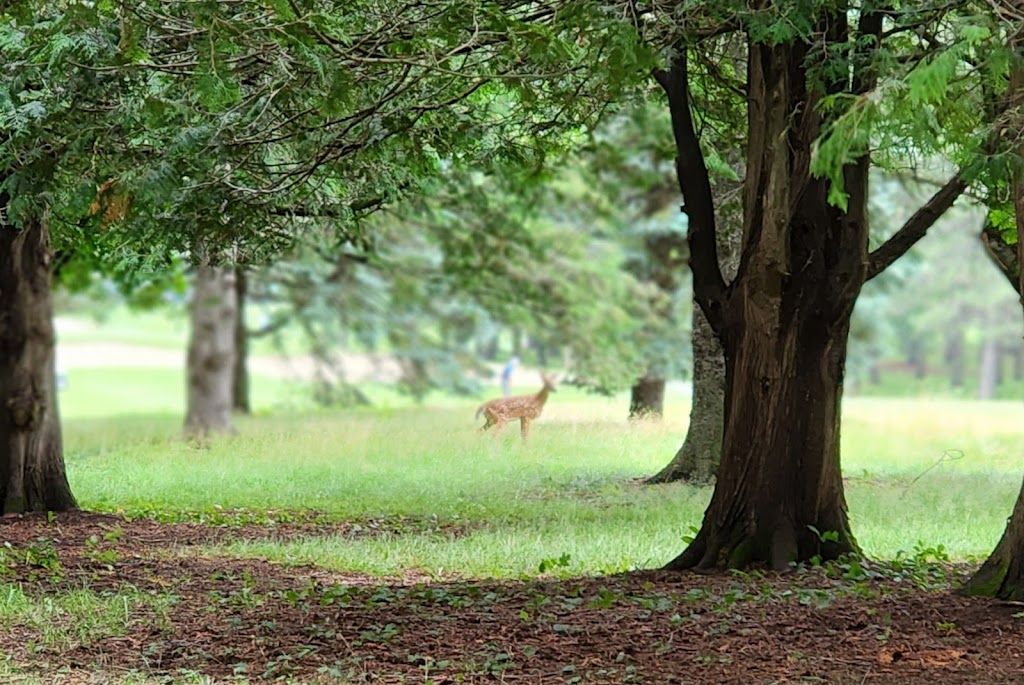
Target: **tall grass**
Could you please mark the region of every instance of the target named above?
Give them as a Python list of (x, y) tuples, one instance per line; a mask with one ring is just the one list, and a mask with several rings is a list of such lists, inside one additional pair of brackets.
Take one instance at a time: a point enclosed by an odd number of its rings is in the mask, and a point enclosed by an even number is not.
[[(600, 572), (661, 565), (684, 548), (683, 536), (699, 524), (711, 490), (683, 485), (643, 487), (636, 480), (655, 471), (673, 455), (685, 431), (686, 403), (672, 396), (664, 423), (632, 425), (621, 419), (623, 401), (587, 398), (570, 391), (556, 395), (524, 447), (512, 427), (498, 440), (479, 435), (472, 420), (474, 404), (450, 399), (445, 408), (360, 411), (260, 417), (239, 421), (239, 435), (199, 447), (178, 439), (179, 417), (68, 420), (66, 440), (71, 483), (84, 508), (133, 513), (212, 511), (222, 508), (316, 510), (334, 517), (433, 516), (471, 526), (469, 534), (456, 538), (416, 533), (363, 541), (317, 536), (284, 544), (267, 542), (232, 545), (228, 553), (323, 564), (329, 567), (388, 575), (412, 568), (439, 574), (514, 576), (536, 572), (540, 561), (569, 555), (568, 572)], [(845, 405), (842, 448), (854, 534), (869, 555), (888, 557), (918, 544), (943, 545), (954, 558), (985, 556), (1001, 534), (1021, 481), (1020, 445), (1024, 444), (1023, 408), (1015, 403), (850, 399)]]

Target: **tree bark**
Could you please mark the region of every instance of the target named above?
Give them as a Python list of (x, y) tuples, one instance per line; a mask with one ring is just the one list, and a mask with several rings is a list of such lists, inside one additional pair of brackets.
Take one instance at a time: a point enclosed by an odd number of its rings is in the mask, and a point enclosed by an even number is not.
[(191, 306), (191, 336), (188, 352), (187, 371), (188, 401), (185, 431), (191, 435), (232, 432), (232, 386), (235, 352), (235, 325), (237, 313), (234, 270), (212, 265), (205, 257), (196, 268), (193, 299)]
[(66, 511), (77, 507), (66, 476), (56, 393), (55, 364), (55, 337), (52, 318), (51, 279), (52, 253), (49, 241), (48, 218), (45, 214), (41, 219), (18, 228), (0, 223), (0, 399), (3, 409), (0, 413), (0, 495), (3, 514), (37, 511)]
[(1024, 601), (1024, 485), (1022, 488), (1004, 533), (993, 552), (978, 571), (965, 584), (961, 591), (966, 595), (993, 597), (1009, 601)]
[[(1024, 601), (1024, 485), (1021, 490), (1004, 533), (992, 554), (962, 589), (965, 594), (995, 597), (1010, 601)], [(1024, 261), (1024, 173), (1018, 169), (1012, 184), (1017, 235), (1016, 254), (995, 229), (987, 232), (983, 229), (983, 240), (991, 238), (996, 251), (1002, 253), (1004, 260), (990, 249), (990, 254), (1020, 294), (1024, 293), (1024, 272), (1019, 268)], [(1018, 118), (1013, 123), (1012, 130), (1001, 132), (1007, 133), (1006, 140), (1020, 140), (1020, 134), (1024, 129), (1024, 120), (1020, 119), (1019, 108), (1024, 102), (1024, 63), (1020, 55), (1020, 44), (1011, 47), (1016, 47), (1015, 61), (1011, 72), (1006, 104), (1009, 111), (1018, 111)], [(1024, 146), (1018, 146), (1017, 153), (1024, 152)]]
[(629, 419), (661, 419), (664, 412), (664, 398), (666, 381), (663, 377), (652, 375), (646, 375), (638, 380), (631, 388), (631, 398), (629, 412)]
[(700, 308), (694, 306), (691, 343), (694, 367), (690, 418), (686, 436), (683, 443), (672, 460), (658, 473), (647, 480), (649, 484), (667, 483), (682, 480), (697, 483), (706, 483), (712, 481), (720, 461), (724, 423), (725, 393), (725, 360), (721, 344)]
[[(672, 460), (659, 472), (647, 480), (648, 484), (668, 483), (683, 480), (694, 483), (708, 483), (712, 481), (720, 462), (724, 424), (726, 374), (724, 352), (720, 341), (696, 300), (693, 309), (691, 344), (694, 369), (689, 420), (685, 439)], [(721, 208), (718, 225), (723, 228), (717, 232), (716, 241), (721, 271), (724, 278), (734, 279), (738, 265), (742, 235), (742, 208), (733, 203)], [(733, 190), (728, 183), (719, 182), (719, 187), (724, 189), (723, 195), (728, 195)]]
[[(839, 419), (849, 313), (840, 312), (829, 317), (801, 317), (802, 336), (779, 335), (768, 327), (762, 332), (753, 327), (726, 340), (727, 379), (726, 414), (722, 460), (713, 497), (697, 539), (668, 568), (735, 568), (764, 563), (779, 571), (819, 554), (828, 559), (857, 549), (849, 528), (839, 462)], [(825, 303), (811, 294), (816, 279), (806, 279), (800, 299), (807, 307)], [(788, 310), (794, 305), (782, 298), (777, 305)], [(829, 535), (828, 541), (813, 530)]]
[[(677, 159), (679, 181), (689, 210), (691, 255), (696, 299), (722, 341), (726, 363), (725, 426), (716, 487), (699, 533), (687, 549), (665, 567), (672, 570), (737, 568), (766, 564), (780, 571), (816, 555), (829, 559), (858, 549), (849, 528), (839, 464), (839, 412), (846, 346), (853, 304), (867, 276), (867, 158), (860, 159), (845, 175), (850, 208), (845, 214), (828, 204), (828, 182), (809, 175), (810, 154), (821, 127), (802, 72), (809, 46), (802, 44), (767, 46), (750, 41), (748, 65), (749, 136), (744, 208), (744, 250), (736, 281), (727, 288), (718, 263), (713, 203), (705, 167), (693, 175), (685, 164), (704, 160), (694, 132), (686, 91), (673, 82), (667, 87), (678, 144), (682, 130), (685, 145)], [(672, 68), (685, 84), (686, 54), (677, 55)], [(845, 21), (838, 14), (830, 18), (841, 28)]]
[(999, 347), (998, 342), (990, 336), (985, 338), (982, 345), (979, 378), (979, 399), (988, 400), (994, 398), (997, 382), (997, 370), (999, 358)]
[(235, 266), (235, 297), (237, 308), (235, 319), (234, 341), (235, 349), (232, 380), (232, 407), (235, 412), (243, 414), (251, 414), (250, 387), (250, 381), (247, 365), (249, 341), (249, 337), (244, 314), (248, 286), (246, 270), (244, 266)]
[[(700, 531), (688, 548), (665, 567), (672, 570), (709, 570), (766, 565), (782, 570), (816, 556), (829, 560), (858, 549), (848, 524), (839, 457), (839, 420), (846, 349), (853, 306), (866, 279), (881, 272), (912, 246), (967, 187), (958, 173), (877, 250), (868, 254), (867, 200), (870, 159), (866, 152), (842, 168), (847, 207), (844, 211), (829, 202), (830, 181), (812, 176), (809, 167), (823, 128), (820, 98), (831, 93), (868, 93), (875, 86), (870, 53), (881, 40), (883, 13), (877, 10), (860, 13), (853, 73), (813, 91), (806, 72), (813, 47), (800, 39), (773, 45), (748, 40), (748, 132), (744, 205), (743, 249), (736, 278), (727, 286), (719, 266), (714, 205), (707, 167), (690, 108), (686, 51), (675, 54), (669, 71), (655, 74), (668, 96), (677, 151), (677, 176), (685, 202), (695, 298), (724, 345), (726, 364), (725, 422), (721, 460), (714, 492)], [(852, 39), (844, 10), (822, 8), (816, 29), (827, 43), (841, 45)]]

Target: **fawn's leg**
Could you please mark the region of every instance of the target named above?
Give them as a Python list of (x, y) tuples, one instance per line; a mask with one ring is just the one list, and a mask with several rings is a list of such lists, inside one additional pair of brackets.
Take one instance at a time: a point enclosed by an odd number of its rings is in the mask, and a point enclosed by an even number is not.
[(492, 435), (495, 439), (499, 435), (504, 428), (508, 420), (502, 419), (497, 419), (494, 430)]
[(483, 432), (490, 428), (495, 423), (491, 416), (485, 414), (485, 423), (479, 430)]
[(529, 435), (530, 425), (530, 419), (523, 417), (521, 420), (521, 433), (522, 439), (525, 443), (527, 440)]

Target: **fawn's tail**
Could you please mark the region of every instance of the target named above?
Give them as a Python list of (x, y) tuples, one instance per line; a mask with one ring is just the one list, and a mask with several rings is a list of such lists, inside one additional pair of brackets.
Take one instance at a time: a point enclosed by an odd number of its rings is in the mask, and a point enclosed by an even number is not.
[(484, 409), (485, 405), (483, 403), (477, 410), (475, 414), (475, 420), (478, 420)]

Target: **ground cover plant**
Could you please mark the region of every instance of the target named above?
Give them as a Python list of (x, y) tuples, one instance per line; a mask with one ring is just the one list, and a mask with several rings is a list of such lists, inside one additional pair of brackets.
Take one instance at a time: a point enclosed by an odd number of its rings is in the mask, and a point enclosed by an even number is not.
[(625, 398), (597, 399), (567, 390), (538, 423), (530, 445), (522, 446), (513, 431), (497, 441), (475, 432), (471, 403), (449, 400), (451, 406), (250, 417), (239, 423), (239, 435), (202, 444), (181, 440), (175, 415), (82, 418), (67, 421), (68, 475), (86, 513), (18, 516), (0, 521), (0, 623), (5, 657), (0, 673), (11, 682), (441, 682), (989, 682), (1019, 681), (1024, 630), (1018, 607), (959, 597), (952, 592), (997, 541), (1019, 485), (1014, 445), (1021, 437), (1020, 407), (1013, 403), (847, 399), (843, 449), (852, 518), (869, 559), (805, 566), (790, 574), (738, 573), (719, 577), (655, 572), (698, 527), (711, 490), (680, 484), (650, 487), (640, 483), (674, 447), (689, 407), (671, 392), (664, 423), (631, 423), (617, 417)]

